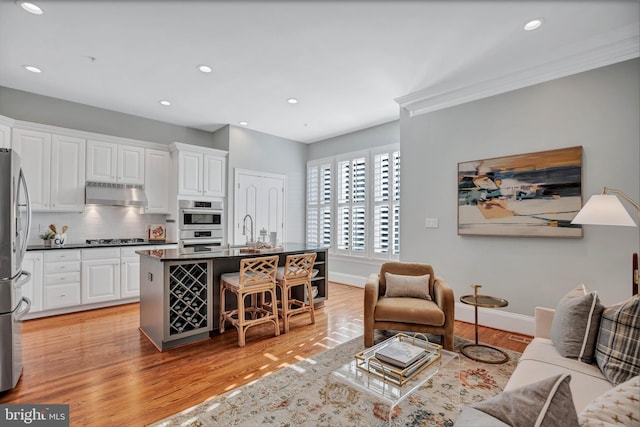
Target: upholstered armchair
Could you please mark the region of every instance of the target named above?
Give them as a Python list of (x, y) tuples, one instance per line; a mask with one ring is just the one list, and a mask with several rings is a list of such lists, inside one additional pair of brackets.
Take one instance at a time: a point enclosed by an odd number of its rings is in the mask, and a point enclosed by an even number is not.
[(453, 291), (445, 281), (435, 277), (432, 266), (424, 264), (393, 262), (382, 264), (379, 274), (371, 274), (365, 285), (364, 308), (364, 343), (367, 348), (374, 344), (374, 330), (389, 330), (428, 333), (442, 336), (442, 346), (448, 350), (453, 350), (454, 340), (454, 298)]

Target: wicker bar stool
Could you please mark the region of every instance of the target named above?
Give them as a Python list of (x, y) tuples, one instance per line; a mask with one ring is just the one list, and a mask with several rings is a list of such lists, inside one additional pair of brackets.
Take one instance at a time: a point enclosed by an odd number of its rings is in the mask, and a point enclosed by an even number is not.
[[(290, 316), (309, 312), (310, 316), (311, 324), (315, 323), (313, 296), (311, 284), (311, 276), (312, 270), (317, 254), (315, 253), (310, 253), (294, 255), (287, 255), (285, 267), (279, 267), (277, 271), (277, 284), (281, 291), (281, 303), (278, 309), (278, 313), (282, 317), (284, 325), (284, 334), (289, 331)], [(299, 299), (292, 296), (292, 289), (297, 286), (304, 286), (306, 290), (298, 293)]]
[[(269, 293), (272, 301), (276, 301), (276, 274), (279, 257), (275, 256), (248, 258), (242, 259), (240, 263), (240, 271), (236, 273), (229, 273), (221, 275), (220, 296), (220, 320), (219, 325), (220, 333), (224, 332), (226, 320), (238, 329), (238, 345), (244, 348), (246, 331), (249, 327), (264, 323), (272, 322), (275, 327), (275, 337), (280, 334), (277, 308), (266, 309), (263, 301), (258, 305), (258, 297), (264, 297), (264, 293)], [(225, 303), (225, 294), (228, 290), (237, 296), (237, 309), (226, 310)], [(249, 295), (252, 302), (247, 307), (244, 300)]]

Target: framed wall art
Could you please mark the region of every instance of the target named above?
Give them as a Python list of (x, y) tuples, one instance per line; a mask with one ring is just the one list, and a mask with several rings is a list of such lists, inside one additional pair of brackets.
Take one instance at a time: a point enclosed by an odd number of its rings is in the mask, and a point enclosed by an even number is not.
[(473, 235), (582, 238), (582, 226), (570, 224), (582, 206), (582, 146), (457, 163), (458, 164), (458, 235)]

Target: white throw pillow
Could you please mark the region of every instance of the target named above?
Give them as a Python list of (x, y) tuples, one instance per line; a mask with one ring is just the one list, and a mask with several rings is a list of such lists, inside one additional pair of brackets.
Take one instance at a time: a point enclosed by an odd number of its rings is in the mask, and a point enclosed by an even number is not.
[(406, 297), (419, 298), (428, 300), (432, 299), (429, 293), (429, 286), (430, 274), (420, 276), (408, 275), (398, 275), (386, 272), (385, 274), (386, 282), (386, 288), (385, 297)]
[(595, 399), (588, 405), (584, 409), (578, 416), (579, 422), (581, 427), (604, 427), (615, 426), (640, 427), (640, 376), (636, 376), (608, 391)]

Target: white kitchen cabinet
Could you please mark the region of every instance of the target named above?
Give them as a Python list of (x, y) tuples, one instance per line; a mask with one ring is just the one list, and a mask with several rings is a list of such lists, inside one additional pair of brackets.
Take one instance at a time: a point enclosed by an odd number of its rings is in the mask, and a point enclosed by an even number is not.
[(92, 249), (82, 250), (82, 274), (81, 278), (82, 288), (82, 304), (87, 304), (115, 300), (119, 299), (121, 293), (120, 284), (121, 280), (120, 273), (120, 250), (117, 248)]
[(0, 148), (11, 148), (11, 129), (8, 125), (0, 124)]
[(170, 214), (171, 163), (170, 152), (152, 149), (145, 149), (145, 191), (148, 200), (148, 204), (145, 208), (145, 213), (154, 214)]
[(86, 142), (84, 139), (57, 135), (52, 135), (51, 156), (50, 206), (48, 210), (57, 211), (64, 211), (83, 212), (85, 205), (85, 150)]
[(86, 177), (87, 181), (94, 182), (117, 182), (117, 152), (118, 144), (91, 140), (87, 141)]
[(204, 154), (203, 159), (203, 195), (210, 197), (225, 197), (225, 170), (226, 158), (223, 157)]
[(80, 212), (84, 210), (85, 162), (85, 140), (80, 138), (58, 135), (35, 131), (13, 128), (12, 145), (21, 157), (26, 180), (28, 185), (32, 211), (49, 211)]
[(31, 307), (29, 313), (33, 313), (42, 311), (43, 274), (43, 252), (27, 252), (23, 260), (22, 269), (31, 273), (31, 280), (20, 288), (22, 297), (23, 295), (30, 299), (31, 303)]
[(187, 196), (191, 195), (200, 196), (202, 195), (203, 159), (203, 155), (200, 153), (181, 151), (178, 154), (179, 163), (178, 168), (178, 194)]
[(145, 159), (144, 148), (102, 141), (88, 140), (87, 143), (86, 166), (86, 180), (92, 182), (100, 182), (144, 185), (144, 179)]
[(119, 144), (118, 147), (118, 183), (127, 184), (138, 184), (143, 185), (145, 176), (145, 149), (141, 147), (128, 146)]
[(120, 249), (120, 255), (121, 265), (120, 269), (121, 279), (120, 285), (121, 289), (121, 299), (131, 298), (135, 298), (139, 297), (140, 291), (140, 256), (134, 252), (140, 250), (149, 250), (153, 247), (147, 246), (139, 246), (135, 247), (126, 247)]
[(178, 183), (178, 195), (183, 196), (199, 196), (220, 198), (225, 197), (226, 181), (226, 152), (219, 150), (205, 148), (178, 143), (173, 143), (171, 146), (172, 154), (178, 158), (175, 166)]
[(80, 266), (81, 250), (49, 250), (43, 253), (43, 287), (42, 291), (43, 297), (43, 310), (54, 309), (78, 305), (81, 303)]

